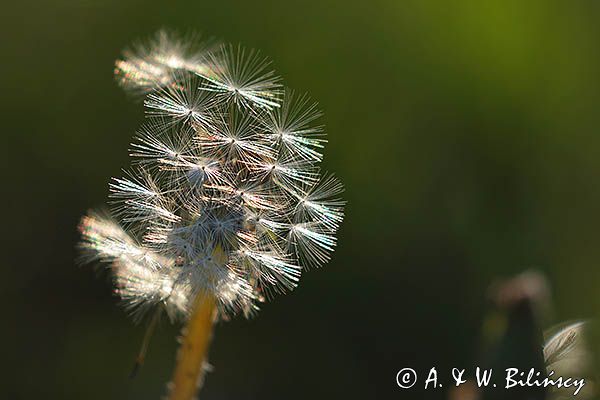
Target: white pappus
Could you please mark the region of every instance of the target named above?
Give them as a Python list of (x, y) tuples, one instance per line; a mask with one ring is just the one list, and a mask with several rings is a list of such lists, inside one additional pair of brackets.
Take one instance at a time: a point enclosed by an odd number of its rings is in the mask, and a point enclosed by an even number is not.
[(339, 197), (344, 188), (334, 176), (321, 174), (318, 166), (326, 140), (322, 125), (313, 125), (321, 115), (315, 102), (281, 87), (280, 78), (269, 68), (269, 62), (258, 53), (238, 46), (216, 46), (212, 43), (196, 44), (162, 31), (148, 44), (128, 50), (116, 64), (116, 77), (120, 84), (132, 92), (143, 95), (147, 121), (140, 129), (131, 146), (132, 165), (124, 177), (114, 178), (110, 184), (112, 216), (91, 213), (81, 221), (82, 248), (88, 259), (106, 262), (113, 274), (117, 293), (136, 317), (155, 307), (163, 307), (173, 319), (187, 317), (197, 293), (204, 292), (215, 297), (219, 316), (229, 316), (240, 312), (248, 316), (257, 309), (256, 304), (270, 294), (293, 289), (298, 283), (302, 270), (327, 263), (336, 244), (336, 232), (343, 218), (344, 201)]

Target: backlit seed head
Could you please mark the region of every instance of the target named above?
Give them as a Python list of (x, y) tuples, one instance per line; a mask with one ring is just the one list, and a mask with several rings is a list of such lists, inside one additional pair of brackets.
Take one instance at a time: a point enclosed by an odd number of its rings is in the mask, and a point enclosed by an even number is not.
[(269, 62), (256, 52), (233, 46), (221, 46), (211, 51), (206, 44), (196, 47), (161, 31), (149, 45), (125, 53), (124, 59), (117, 62), (116, 78), (128, 90), (147, 93), (144, 102), (147, 119), (131, 145), (132, 166), (124, 177), (113, 179), (110, 184), (112, 217), (90, 214), (81, 221), (82, 247), (90, 259), (107, 262), (113, 274), (117, 293), (138, 317), (152, 307), (164, 307), (172, 318), (186, 317), (198, 292), (211, 293), (217, 300), (221, 317), (237, 313), (252, 314), (264, 296), (292, 289), (297, 285), (303, 268), (320, 266), (328, 261), (336, 243), (336, 232), (343, 218), (342, 184), (330, 174), (322, 177), (318, 166), (325, 140), (322, 126), (314, 124), (321, 114), (310, 99), (282, 89), (279, 78), (269, 68)]

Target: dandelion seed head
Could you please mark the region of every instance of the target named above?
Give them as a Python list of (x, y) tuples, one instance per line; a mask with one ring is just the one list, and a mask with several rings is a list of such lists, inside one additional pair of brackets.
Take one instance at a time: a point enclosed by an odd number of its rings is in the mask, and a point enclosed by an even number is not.
[(220, 315), (225, 318), (237, 313), (251, 315), (265, 296), (286, 292), (297, 286), (303, 269), (322, 265), (328, 261), (336, 243), (336, 232), (343, 218), (342, 184), (330, 174), (322, 177), (318, 166), (325, 141), (322, 126), (314, 124), (321, 114), (310, 98), (281, 90), (280, 79), (269, 68), (269, 62), (256, 52), (233, 46), (222, 46), (212, 52), (161, 32), (149, 44), (129, 52), (117, 66), (116, 76), (125, 87), (148, 92), (144, 101), (147, 119), (131, 145), (132, 166), (123, 177), (115, 178), (109, 183), (112, 217), (89, 214), (81, 222), (82, 247), (89, 260), (98, 260), (109, 265), (115, 280), (116, 293), (137, 318), (153, 307), (164, 307), (172, 318), (186, 318), (198, 293), (209, 293), (216, 298)]

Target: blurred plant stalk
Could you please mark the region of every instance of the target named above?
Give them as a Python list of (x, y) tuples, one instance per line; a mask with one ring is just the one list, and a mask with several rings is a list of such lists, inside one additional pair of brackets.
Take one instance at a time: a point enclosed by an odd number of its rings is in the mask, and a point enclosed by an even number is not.
[[(489, 291), (491, 307), (485, 319), (483, 330), (484, 349), (483, 360), (485, 367), (497, 371), (504, 371), (508, 367), (517, 367), (524, 372), (532, 368), (537, 371), (542, 371), (556, 379), (560, 377), (578, 379), (585, 378), (585, 385), (576, 398), (582, 400), (591, 400), (596, 394), (593, 376), (592, 355), (585, 339), (588, 324), (583, 322), (564, 323), (542, 335), (541, 326), (550, 308), (550, 288), (544, 275), (538, 272), (528, 271), (510, 279), (498, 282), (491, 286)], [(477, 387), (472, 379), (465, 384), (452, 389), (449, 393), (449, 400), (504, 400), (508, 398), (512, 400), (564, 400), (574, 398), (573, 388), (551, 385), (547, 387), (516, 387), (507, 392), (504, 388)]]

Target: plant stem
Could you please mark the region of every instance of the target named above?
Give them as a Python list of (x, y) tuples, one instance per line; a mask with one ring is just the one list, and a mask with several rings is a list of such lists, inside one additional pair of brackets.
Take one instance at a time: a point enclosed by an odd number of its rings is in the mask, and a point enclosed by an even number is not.
[(138, 356), (136, 359), (134, 366), (130, 374), (130, 378), (134, 378), (144, 363), (146, 354), (150, 341), (160, 317), (162, 312), (162, 308), (157, 308), (152, 317), (147, 327), (142, 343)]
[(170, 387), (169, 400), (192, 400), (202, 385), (204, 371), (203, 365), (207, 358), (208, 349), (212, 335), (213, 326), (215, 320), (216, 306), (215, 297), (204, 292), (200, 292), (195, 299), (193, 310), (188, 322), (184, 330), (180, 348), (178, 352), (175, 370)]

